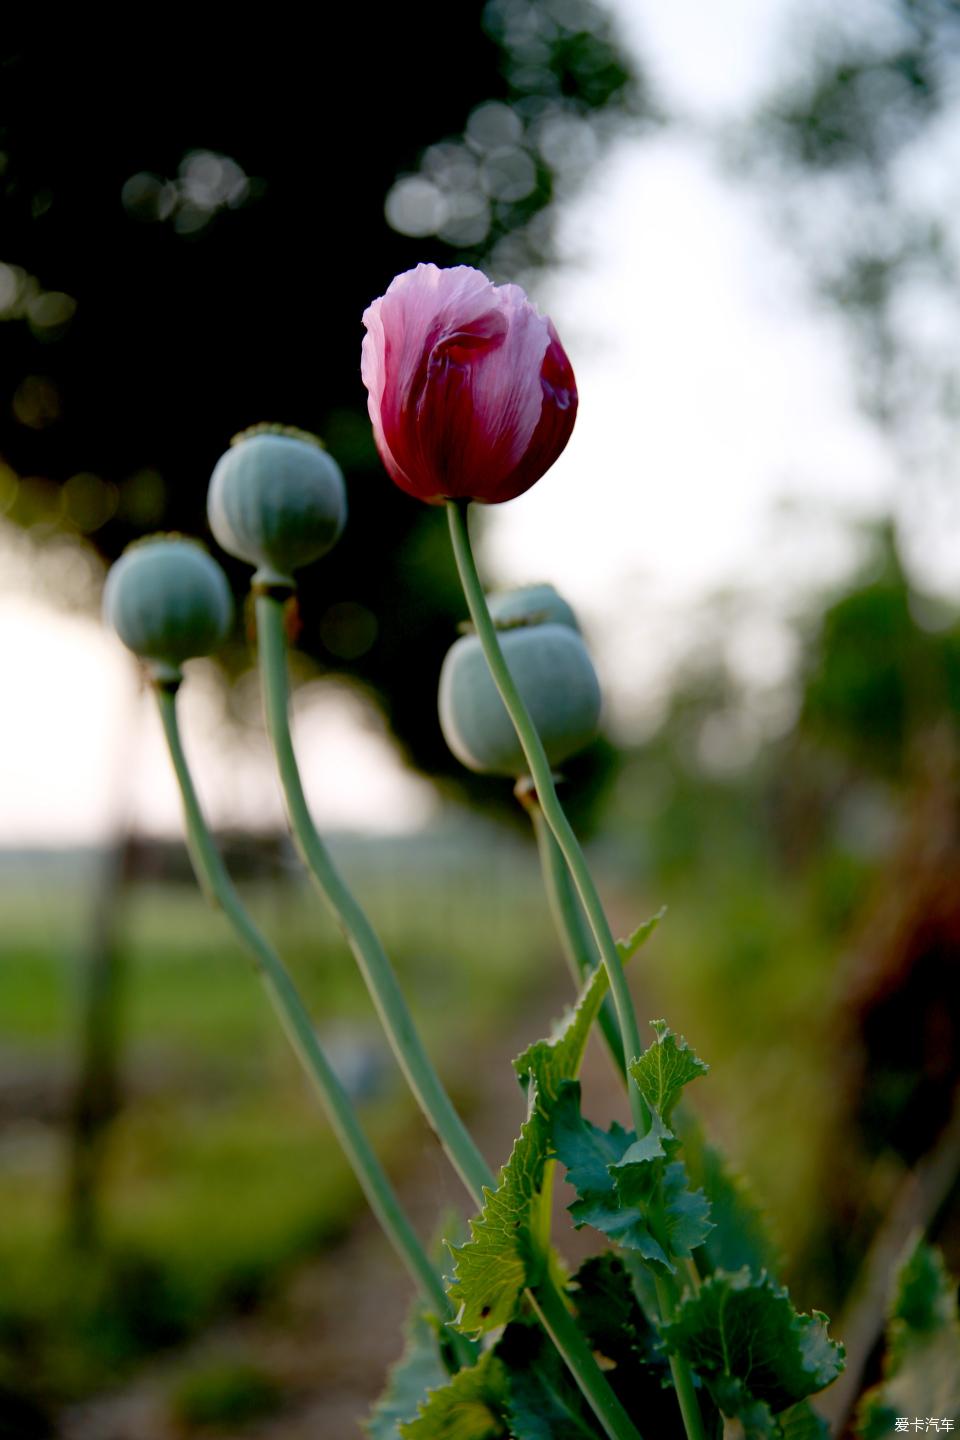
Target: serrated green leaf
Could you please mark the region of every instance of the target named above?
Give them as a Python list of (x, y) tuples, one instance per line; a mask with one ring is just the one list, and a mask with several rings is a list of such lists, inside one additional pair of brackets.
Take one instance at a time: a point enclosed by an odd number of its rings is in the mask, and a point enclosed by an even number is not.
[(365, 1423), (371, 1440), (399, 1440), (401, 1423), (415, 1418), (419, 1407), (429, 1391), (442, 1385), (449, 1378), (441, 1357), (436, 1329), (417, 1302), (410, 1314), (405, 1327), (406, 1343), (401, 1357), (390, 1369), (386, 1389)]
[(605, 968), (601, 964), (593, 972), (585, 984), (575, 1005), (566, 1012), (549, 1038), (535, 1042), (512, 1062), (523, 1088), (529, 1091), (531, 1082), (535, 1083), (543, 1102), (552, 1102), (562, 1081), (576, 1076), (580, 1069), (590, 1030), (597, 1017), (608, 989), (608, 980)]
[(506, 1166), (501, 1170), (496, 1191), (485, 1191), (485, 1203), (480, 1216), (470, 1222), (471, 1238), (465, 1245), (450, 1248), (455, 1260), (454, 1281), (448, 1293), (457, 1310), (457, 1327), (467, 1334), (479, 1334), (507, 1323), (516, 1316), (522, 1291), (537, 1279), (544, 1260), (533, 1237), (538, 1228), (540, 1198), (547, 1166), (553, 1156), (548, 1108), (552, 1106), (562, 1085), (578, 1073), (590, 1031), (608, 988), (604, 967), (598, 967), (587, 982), (575, 1007), (567, 1013), (549, 1040), (536, 1041), (513, 1063), (527, 1090), (530, 1109)]
[(619, 1161), (635, 1141), (634, 1134), (615, 1122), (609, 1131), (603, 1131), (584, 1118), (580, 1108), (581, 1086), (574, 1080), (562, 1085), (551, 1113), (551, 1128), (554, 1147), (558, 1157), (566, 1167), (569, 1181), (577, 1190), (581, 1199), (593, 1195), (607, 1196), (614, 1192), (614, 1183), (609, 1168)]
[[(596, 1020), (609, 987), (606, 969), (601, 963), (593, 971), (584, 984), (574, 1006), (567, 1010), (548, 1039), (535, 1042), (512, 1062), (523, 1087), (528, 1090), (531, 1081), (535, 1082), (542, 1104), (549, 1105), (555, 1099), (562, 1081), (574, 1078), (579, 1072), (591, 1027)], [(640, 947), (656, 927), (665, 911), (661, 911), (638, 928), (627, 942), (617, 942), (622, 961), (626, 962)]]
[(672, 1112), (685, 1086), (693, 1080), (707, 1073), (709, 1068), (688, 1045), (683, 1036), (678, 1039), (663, 1020), (651, 1021), (656, 1037), (654, 1043), (628, 1068), (648, 1106), (660, 1115), (666, 1125), (670, 1124)]
[[(580, 1088), (574, 1081), (563, 1084), (552, 1114), (552, 1137), (557, 1156), (567, 1168), (567, 1178), (577, 1191), (577, 1198), (569, 1208), (578, 1229), (588, 1223), (662, 1271), (676, 1273), (672, 1257), (686, 1257), (709, 1230), (709, 1205), (701, 1192), (690, 1193), (682, 1163), (659, 1164), (668, 1153), (664, 1144), (673, 1138), (654, 1113), (651, 1131), (639, 1141), (617, 1124), (604, 1133), (580, 1114)], [(655, 1207), (656, 1223), (650, 1217)]]
[(626, 938), (615, 942), (617, 950), (623, 963), (630, 959), (646, 941), (656, 928), (666, 913), (665, 905), (653, 916), (643, 923)]
[(509, 1396), (507, 1409), (512, 1440), (598, 1440), (598, 1434), (580, 1390), (572, 1379), (556, 1348), (541, 1328), (523, 1324), (509, 1325), (496, 1347), (497, 1357), (502, 1361), (507, 1371)]
[(465, 1334), (478, 1335), (507, 1323), (516, 1316), (521, 1293), (535, 1276), (538, 1259), (531, 1232), (531, 1216), (541, 1189), (549, 1142), (547, 1128), (536, 1110), (523, 1125), (508, 1162), (501, 1172), (496, 1190), (484, 1189), (484, 1207), (479, 1217), (470, 1221), (471, 1239), (462, 1246), (450, 1248), (455, 1261), (454, 1279), (447, 1292), (457, 1311), (455, 1325)]
[(422, 1404), (416, 1419), (400, 1423), (399, 1432), (403, 1440), (506, 1440), (510, 1433), (507, 1415), (508, 1383), (506, 1368), (492, 1351), (487, 1351), (474, 1367), (462, 1370), (442, 1387), (432, 1390)]
[(946, 1272), (940, 1252), (921, 1241), (915, 1245), (899, 1273), (889, 1315), (883, 1380), (863, 1397), (858, 1414), (857, 1435), (867, 1440), (889, 1433), (897, 1416), (933, 1416), (952, 1419), (960, 1430), (960, 1320), (957, 1307), (956, 1287)]
[(710, 1203), (701, 1190), (690, 1191), (685, 1164), (675, 1161), (665, 1167), (662, 1194), (663, 1209), (670, 1253), (675, 1257), (689, 1258), (694, 1250), (703, 1244), (713, 1227)]
[(829, 1339), (823, 1314), (801, 1315), (794, 1309), (787, 1292), (762, 1273), (756, 1280), (747, 1268), (735, 1273), (719, 1272), (705, 1280), (697, 1294), (684, 1296), (674, 1321), (661, 1331), (669, 1348), (684, 1356), (710, 1388), (722, 1410), (737, 1395), (743, 1407), (758, 1401), (767, 1404), (774, 1415), (830, 1384), (843, 1369), (843, 1347)]

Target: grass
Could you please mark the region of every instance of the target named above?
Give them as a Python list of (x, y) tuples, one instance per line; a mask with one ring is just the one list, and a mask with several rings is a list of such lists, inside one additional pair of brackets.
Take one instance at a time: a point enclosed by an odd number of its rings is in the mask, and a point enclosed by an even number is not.
[[(0, 899), (0, 1065), (32, 1077), (36, 1110), (0, 1124), (0, 1387), (27, 1376), (32, 1391), (60, 1401), (118, 1381), (148, 1352), (184, 1340), (225, 1310), (259, 1303), (289, 1268), (343, 1232), (363, 1201), (250, 968), (221, 919), (191, 885), (137, 884), (124, 897), (118, 917), (125, 1104), (110, 1133), (101, 1209), (102, 1244), (95, 1256), (76, 1256), (65, 1245), (65, 1129), (49, 1117), (62, 1112), (65, 1083), (75, 1069), (84, 948), (91, 907), (89, 892), (61, 887), (54, 908), (42, 887), (8, 889)], [(461, 1098), (469, 1102), (470, 1075), (461, 1059), (525, 1003), (544, 975), (552, 947), (535, 869), (513, 863), (492, 904), (490, 876), (436, 902), (430, 878), (413, 887), (405, 874), (372, 884), (372, 907), (440, 1068), (454, 1068)], [(334, 1043), (346, 1033), (370, 1070), (363, 1118), (389, 1166), (400, 1167), (413, 1138), (423, 1133), (372, 1021), (368, 1000), (339, 936), (309, 889), (297, 882), (245, 885), (251, 906), (294, 972), (322, 1032)]]
[[(137, 884), (124, 899), (118, 933), (123, 966), (124, 1064), (128, 1101), (112, 1132), (103, 1203), (104, 1246), (94, 1262), (64, 1250), (63, 1127), (27, 1117), (0, 1129), (0, 1388), (27, 1373), (38, 1392), (61, 1399), (120, 1381), (147, 1353), (193, 1335), (226, 1310), (259, 1304), (290, 1269), (350, 1225), (359, 1196), (255, 979), (221, 920), (190, 885)], [(836, 1106), (829, 1012), (839, 928), (808, 879), (791, 878), (759, 857), (711, 848), (708, 857), (650, 885), (643, 865), (619, 871), (621, 929), (667, 901), (670, 911), (632, 973), (641, 1022), (663, 1013), (713, 1067), (691, 1091), (691, 1099), (771, 1214), (800, 1303), (819, 1303), (823, 1276), (810, 1264)], [(365, 870), (355, 854), (344, 859), (393, 957), (430, 1048), (467, 1105), (483, 1048), (556, 972), (557, 956), (533, 857), (506, 843), (481, 864), (459, 871), (441, 853)], [(0, 1065), (25, 1067), (60, 1091), (74, 1061), (81, 962), (90, 896), (61, 889), (56, 908), (23, 888), (0, 898)], [(250, 904), (290, 965), (325, 1036), (350, 1041), (371, 1063), (363, 1120), (396, 1170), (423, 1137), (370, 1017), (369, 1002), (339, 936), (308, 887), (288, 880), (243, 885)]]
[(249, 1423), (277, 1411), (281, 1400), (280, 1388), (269, 1374), (248, 1360), (225, 1360), (210, 1362), (202, 1369), (195, 1370), (181, 1379), (172, 1396), (173, 1413), (180, 1426), (187, 1430), (220, 1432)]

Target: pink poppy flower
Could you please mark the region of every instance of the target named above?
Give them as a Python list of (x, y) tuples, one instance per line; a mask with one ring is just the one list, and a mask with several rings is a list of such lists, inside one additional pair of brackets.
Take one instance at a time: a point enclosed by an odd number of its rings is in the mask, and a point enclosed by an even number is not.
[(378, 451), (391, 477), (403, 490), (432, 504), (455, 498), (500, 504), (528, 490), (557, 459), (570, 437), (577, 411), (577, 390), (572, 368), (550, 320), (541, 316), (518, 285), (496, 286), (478, 270), (464, 266), (442, 269), (429, 263), (395, 277), (384, 294), (365, 311), (361, 369)]

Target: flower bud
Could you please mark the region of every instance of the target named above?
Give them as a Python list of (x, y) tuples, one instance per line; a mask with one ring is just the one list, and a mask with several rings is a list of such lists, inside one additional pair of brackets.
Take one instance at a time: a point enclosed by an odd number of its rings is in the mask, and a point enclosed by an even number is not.
[(339, 538), (346, 520), (346, 493), (341, 469), (317, 439), (291, 427), (257, 426), (236, 436), (213, 470), (208, 497), (208, 519), (215, 538), (226, 552), (259, 568), (255, 578), (262, 583), (293, 587), (292, 572), (323, 556)]
[(160, 535), (135, 542), (109, 570), (103, 594), (103, 617), (129, 649), (149, 663), (156, 679), (179, 680), (182, 661), (210, 653), (222, 643), (232, 623), (233, 603), (227, 579), (219, 564), (199, 542), (176, 535)]
[[(504, 657), (552, 764), (558, 764), (588, 744), (597, 734), (601, 705), (600, 688), (590, 656), (579, 633), (566, 624), (551, 622), (503, 630), (499, 638)], [(511, 720), (491, 676), (478, 636), (471, 634), (459, 638), (446, 655), (441, 671), (439, 694), (440, 725), (451, 751), (467, 767), (481, 773), (518, 777), (527, 774), (528, 766)]]
[(573, 609), (548, 582), (520, 587), (490, 594), (487, 598), (489, 612), (496, 626), (504, 629), (516, 626), (549, 623), (565, 625), (580, 634), (580, 627)]
[(550, 319), (541, 315), (518, 285), (496, 286), (478, 270), (464, 266), (444, 268), (423, 264), (395, 278), (385, 293), (365, 310), (361, 369), (375, 441), (386, 470), (400, 489), (431, 504), (456, 499), (500, 504), (524, 493), (551, 467), (566, 446), (574, 426), (578, 400), (573, 369)]

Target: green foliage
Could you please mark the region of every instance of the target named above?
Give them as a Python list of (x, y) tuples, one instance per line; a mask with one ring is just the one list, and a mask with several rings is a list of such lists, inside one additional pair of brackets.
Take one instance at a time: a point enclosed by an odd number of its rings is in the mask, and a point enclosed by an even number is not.
[(616, 941), (616, 948), (624, 965), (646, 941), (657, 927), (666, 912), (666, 907), (662, 907), (657, 913), (639, 926), (627, 938)]
[(658, 1333), (638, 1298), (638, 1279), (649, 1280), (649, 1276), (629, 1253), (623, 1256), (610, 1251), (587, 1260), (574, 1277), (572, 1295), (576, 1305), (578, 1322), (594, 1352), (604, 1359), (606, 1376), (629, 1414), (641, 1418), (641, 1429), (645, 1436), (669, 1437), (682, 1432), (667, 1361)]
[(454, 1281), (447, 1294), (457, 1308), (456, 1325), (465, 1334), (479, 1334), (507, 1323), (516, 1313), (523, 1290), (535, 1276), (540, 1262), (532, 1236), (547, 1157), (546, 1133), (537, 1111), (524, 1123), (507, 1165), (501, 1170), (496, 1190), (485, 1190), (485, 1203), (479, 1218), (470, 1221), (471, 1238), (464, 1246), (450, 1248), (455, 1260)]
[[(542, 1194), (547, 1165), (552, 1158), (551, 1113), (564, 1086), (579, 1071), (591, 1026), (596, 1019), (608, 987), (607, 971), (599, 965), (586, 983), (575, 1007), (563, 1018), (549, 1039), (533, 1043), (513, 1064), (528, 1096), (529, 1112), (506, 1166), (501, 1170), (496, 1190), (485, 1192), (485, 1204), (479, 1217), (471, 1222), (471, 1239), (464, 1245), (451, 1248), (456, 1264), (450, 1298), (458, 1308), (457, 1325), (466, 1334), (480, 1334), (514, 1319), (523, 1289), (537, 1279), (545, 1260), (541, 1237), (543, 1223)], [(651, 921), (633, 947), (638, 949), (657, 921)]]
[(684, 1356), (706, 1383), (723, 1414), (740, 1419), (748, 1437), (778, 1436), (782, 1431), (773, 1417), (831, 1383), (843, 1368), (843, 1347), (828, 1338), (824, 1314), (798, 1315), (787, 1292), (763, 1273), (756, 1279), (747, 1268), (733, 1274), (718, 1272), (705, 1281), (696, 1295), (685, 1294), (674, 1321), (663, 1328), (662, 1335), (670, 1350)]
[(173, 1412), (179, 1424), (189, 1429), (228, 1430), (273, 1413), (280, 1405), (281, 1393), (276, 1381), (259, 1367), (247, 1361), (230, 1361), (224, 1360), (193, 1371), (179, 1382), (172, 1397)]
[(803, 732), (852, 756), (858, 766), (866, 765), (884, 774), (896, 774), (903, 764), (911, 727), (935, 713), (944, 700), (943, 641), (921, 628), (915, 617), (916, 601), (900, 558), (893, 529), (886, 527), (876, 533), (869, 569), (823, 613), (807, 657), (801, 724)]
[(664, 1020), (651, 1021), (657, 1040), (630, 1067), (630, 1071), (651, 1110), (659, 1114), (665, 1124), (670, 1125), (673, 1109), (685, 1086), (693, 1080), (707, 1073), (709, 1068), (689, 1047), (683, 1037), (678, 1040)]
[(508, 1379), (506, 1368), (492, 1350), (483, 1355), (475, 1366), (460, 1371), (445, 1385), (430, 1392), (414, 1420), (400, 1423), (399, 1433), (403, 1440), (502, 1440), (510, 1435), (507, 1419)]
[(601, 1131), (581, 1115), (579, 1084), (565, 1083), (553, 1112), (553, 1144), (579, 1197), (568, 1207), (578, 1229), (588, 1223), (625, 1247), (635, 1251), (659, 1273), (676, 1273), (675, 1258), (687, 1258), (709, 1233), (709, 1204), (702, 1192), (690, 1192), (683, 1162), (662, 1163), (676, 1140), (655, 1115), (649, 1134), (639, 1139), (615, 1123), (608, 1132)]
[(556, 1348), (539, 1326), (512, 1323), (496, 1347), (497, 1356), (506, 1367), (509, 1378), (509, 1396), (507, 1408), (511, 1436), (518, 1440), (596, 1440), (598, 1433), (590, 1411)]
[[(605, 967), (599, 964), (587, 980), (575, 1005), (566, 1012), (548, 1039), (535, 1042), (512, 1062), (522, 1086), (530, 1096), (531, 1086), (535, 1085), (540, 1108), (550, 1105), (556, 1100), (563, 1082), (575, 1077), (579, 1071), (590, 1030), (597, 1017), (608, 989), (608, 979)], [(654, 929), (659, 917), (655, 917), (631, 936), (632, 947), (629, 953), (633, 954)]]
[(960, 1327), (955, 1284), (947, 1274), (940, 1252), (919, 1240), (900, 1269), (888, 1319), (883, 1380), (863, 1397), (858, 1414), (857, 1434), (864, 1440), (880, 1440), (892, 1431), (897, 1416), (946, 1416), (960, 1423)]
[(650, 1126), (641, 1138), (615, 1124), (604, 1133), (581, 1115), (579, 1085), (565, 1082), (551, 1111), (552, 1140), (557, 1155), (567, 1168), (568, 1179), (578, 1193), (569, 1209), (578, 1228), (588, 1223), (638, 1254), (659, 1273), (675, 1273), (677, 1258), (688, 1258), (710, 1233), (709, 1202), (701, 1191), (690, 1191), (684, 1164), (673, 1157), (680, 1145), (667, 1123), (686, 1084), (706, 1072), (707, 1068), (681, 1038), (680, 1043), (662, 1020), (654, 1023), (656, 1040), (630, 1068), (650, 1113)]
[(372, 1440), (398, 1440), (401, 1424), (415, 1419), (419, 1408), (428, 1392), (443, 1385), (448, 1377), (441, 1355), (435, 1326), (416, 1301), (405, 1324), (406, 1344), (401, 1357), (391, 1369), (385, 1391), (375, 1406), (367, 1422), (367, 1430)]

